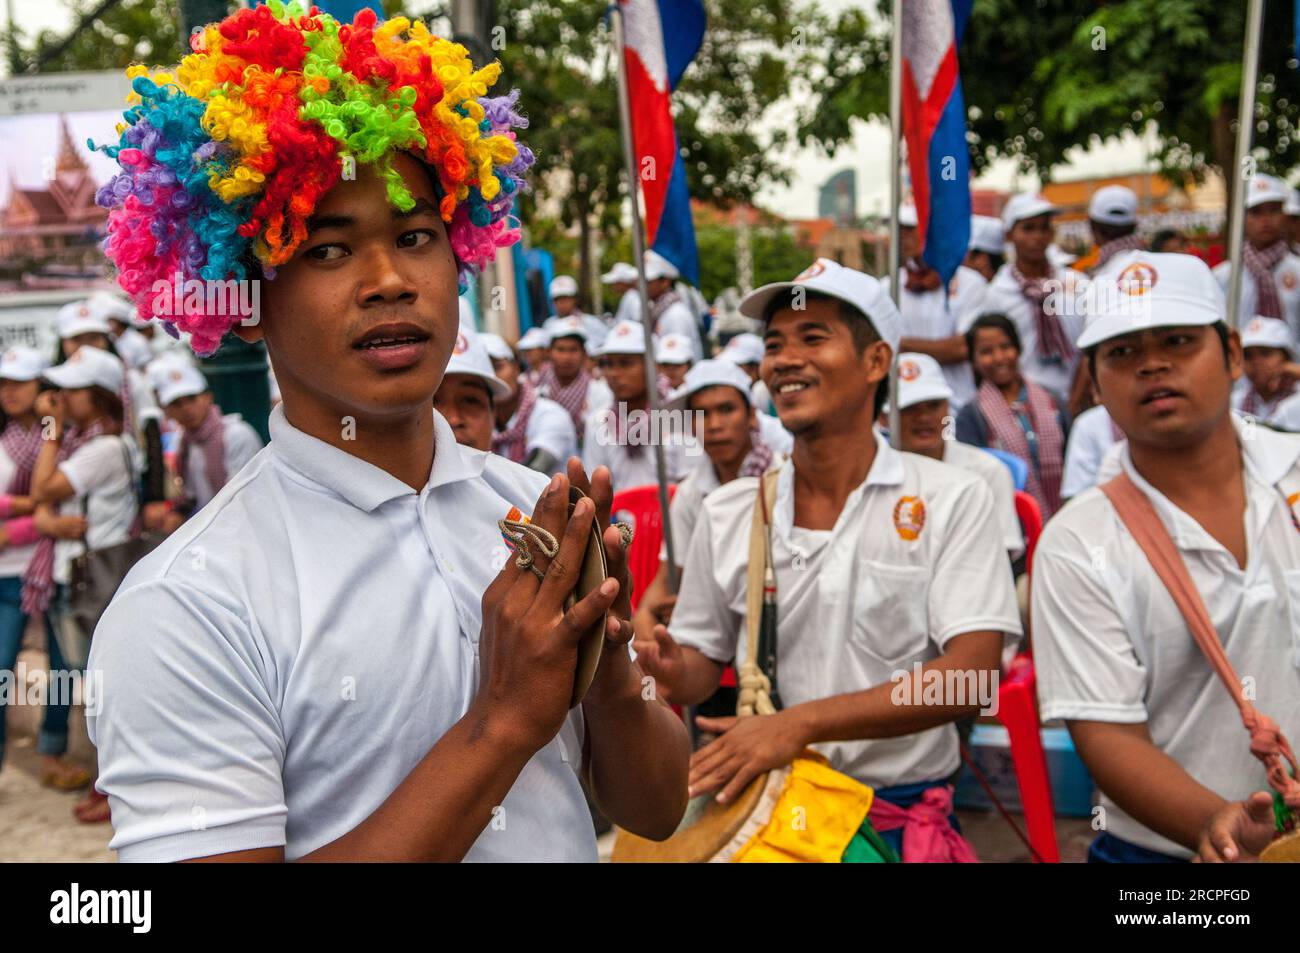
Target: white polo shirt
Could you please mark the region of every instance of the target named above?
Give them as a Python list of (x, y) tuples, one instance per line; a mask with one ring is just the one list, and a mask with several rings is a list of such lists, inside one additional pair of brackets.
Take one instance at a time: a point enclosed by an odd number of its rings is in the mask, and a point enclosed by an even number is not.
[(990, 487), (994, 496), (996, 515), (1005, 549), (1013, 556), (1023, 551), (1025, 547), (1022, 529), (1015, 507), (1015, 487), (1011, 472), (1005, 464), (982, 449), (952, 439), (944, 442), (944, 462), (963, 468), (979, 475)]
[(655, 336), (660, 338), (669, 334), (678, 334), (686, 336), (691, 340), (695, 359), (699, 360), (703, 354), (703, 347), (700, 332), (699, 324), (688, 305), (683, 301), (679, 300), (668, 307), (655, 322), (654, 331)]
[[(1146, 724), (1153, 742), (1200, 783), (1231, 800), (1268, 788), (1261, 763), (1253, 756), (1235, 704), (1199, 650), (1169, 594), (1099, 487), (1081, 494), (1049, 522), (1036, 550), (1032, 610), (1036, 669), (1042, 718)], [(1141, 477), (1133, 467), (1127, 444), (1122, 445), (1119, 464), (1153, 503), (1204, 600), (1216, 630), (1239, 677), (1252, 679), (1256, 703), (1291, 739), (1300, 736), (1300, 532), (1285, 499), (1300, 490), (1300, 438), (1257, 427), (1252, 438), (1242, 440), (1247, 502), (1245, 516), (1248, 562), (1244, 571), (1218, 541)], [(1102, 793), (1108, 832), (1142, 847), (1186, 858), (1191, 852), (1145, 828)], [(1233, 424), (1242, 435), (1248, 426), (1236, 417)]]
[[(225, 468), (228, 482), (256, 455), (262, 446), (260, 435), (237, 413), (223, 415), (223, 433)], [(191, 444), (189, 448), (183, 476), (188, 493), (195, 501), (197, 509), (205, 505), (215, 496), (208, 480), (203, 449), (196, 444)]]
[[(575, 429), (571, 418), (561, 405), (547, 398), (538, 397), (525, 429), (526, 457), (538, 449), (550, 455), (557, 461), (555, 472), (566, 472), (567, 460), (578, 453)], [(507, 421), (506, 430), (514, 426), (518, 415), (518, 411)]]
[[(1280, 395), (1274, 399), (1266, 401), (1259, 397), (1257, 401), (1257, 410), (1251, 415), (1261, 421), (1272, 424), (1277, 423), (1282, 407), (1289, 398), (1285, 396)], [(1246, 415), (1244, 404), (1252, 389), (1252, 384), (1244, 374), (1233, 387), (1231, 397), (1233, 411), (1239, 414)]]
[[(165, 861), (283, 844), (287, 860), (297, 859), (351, 831), (373, 812), (468, 709), (478, 689), (481, 597), (508, 554), (496, 523), (513, 505), (530, 514), (548, 478), (505, 459), (457, 444), (446, 419), (432, 410), (437, 448), (428, 482), (419, 494), (390, 474), (292, 427), (278, 405), (270, 417), (272, 440), (213, 500), (130, 572), (95, 632), (89, 666), (102, 674), (102, 712), (86, 720), (100, 763), (98, 787), (109, 795), (115, 831), (111, 845), (124, 861)], [(569, 714), (559, 734), (529, 761), (501, 805), (500, 824), (488, 825), (468, 853), (467, 861), (596, 861), (594, 830), (578, 778), (584, 729), (580, 707)]]
[[(657, 483), (656, 450), (649, 440), (658, 439), (664, 444), (665, 464), (668, 480), (675, 483), (702, 460), (707, 461), (703, 448), (698, 442), (685, 440), (679, 432), (671, 431), (665, 423), (656, 434), (648, 421), (643, 425), (632, 424), (621, 440), (615, 437), (610, 421), (612, 415), (618, 413), (618, 405), (599, 409), (590, 414), (586, 421), (582, 452), (584, 470), (590, 475), (600, 465), (609, 467), (614, 491)], [(634, 444), (630, 442), (634, 438), (641, 442)]]
[(767, 446), (775, 453), (789, 456), (793, 449), (794, 436), (781, 422), (779, 418), (768, 414), (760, 410), (755, 413), (760, 433)]
[[(1078, 358), (1071, 362), (1044, 361), (1038, 352), (1037, 326), (1034, 313), (1011, 273), (1012, 266), (1009, 262), (1001, 267), (987, 287), (980, 313), (1005, 313), (1016, 327), (1021, 340), (1020, 369), (1026, 377), (1050, 391), (1064, 404), (1068, 396)], [(1062, 324), (1066, 338), (1072, 343), (1079, 338), (1083, 322), (1081, 297), (1088, 280), (1074, 269), (1052, 267), (1052, 279), (1060, 283), (1061, 295), (1049, 298), (1050, 306), (1056, 309), (1054, 315)]]
[[(1290, 326), (1294, 343), (1300, 344), (1300, 256), (1289, 252), (1272, 270), (1283, 313), (1281, 317)], [(1240, 306), (1238, 313), (1239, 324), (1243, 326), (1257, 311), (1257, 292), (1254, 277), (1243, 267), (1242, 274)], [(1230, 285), (1231, 263), (1225, 260), (1214, 268), (1213, 272), (1226, 298)]]
[[(782, 464), (773, 508), (773, 547), (779, 601), (778, 686), (786, 707), (887, 684), (895, 672), (936, 658), (952, 637), (973, 631), (1001, 631), (1010, 643), (1019, 639), (1021, 628), (1011, 573), (998, 526), (993, 496), (986, 483), (969, 471), (913, 454), (896, 452), (873, 430), (878, 451), (866, 479), (849, 496), (833, 530), (815, 531), (794, 526), (793, 461)], [(744, 659), (748, 544), (758, 479), (746, 476), (713, 490), (705, 501), (692, 538), (670, 629), (674, 638), (718, 662)], [(950, 724), (907, 736), (816, 745), (835, 767), (874, 788), (943, 779), (960, 764), (956, 728)]]
[(1274, 411), (1269, 421), (1273, 425), (1292, 432), (1300, 432), (1300, 392), (1283, 400)]
[(1063, 499), (1069, 499), (1096, 485), (1100, 466), (1107, 452), (1116, 442), (1111, 417), (1103, 405), (1097, 405), (1081, 413), (1073, 422), (1067, 443), (1063, 474), (1060, 493)]
[(69, 583), (72, 560), (86, 552), (87, 546), (94, 550), (126, 542), (138, 511), (136, 480), (140, 467), (134, 442), (127, 437), (104, 434), (93, 438), (80, 446), (58, 466), (75, 492), (58, 506), (59, 515), (86, 516), (87, 528), (83, 539), (58, 539), (54, 545), (52, 578), (57, 584)]
[[(964, 332), (980, 313), (988, 282), (977, 271), (960, 265), (949, 282), (946, 294), (940, 289), (918, 293), (905, 290), (906, 269), (900, 270), (900, 281), (903, 287), (898, 306), (903, 320), (903, 336), (930, 339), (948, 338)], [(973, 371), (969, 360), (941, 365), (944, 376), (954, 393), (950, 401), (954, 415), (973, 398), (975, 391)]]

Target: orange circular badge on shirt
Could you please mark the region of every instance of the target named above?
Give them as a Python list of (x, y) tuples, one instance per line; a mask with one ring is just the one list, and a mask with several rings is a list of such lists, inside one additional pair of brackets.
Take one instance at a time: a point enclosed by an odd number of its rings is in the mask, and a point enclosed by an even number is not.
[(895, 528), (901, 538), (910, 541), (917, 540), (924, 526), (926, 517), (926, 509), (923, 500), (917, 496), (904, 495), (897, 501), (893, 510), (893, 520)]

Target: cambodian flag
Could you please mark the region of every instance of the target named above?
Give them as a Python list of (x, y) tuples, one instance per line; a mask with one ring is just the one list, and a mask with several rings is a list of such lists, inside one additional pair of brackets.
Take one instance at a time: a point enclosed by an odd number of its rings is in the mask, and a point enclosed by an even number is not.
[(960, 79), (957, 53), (973, 0), (908, 0), (902, 6), (902, 97), (904, 137), (908, 146), (908, 162), (918, 220), (918, 237), (926, 263), (938, 271), (946, 285), (967, 252), (971, 210), (969, 184), (969, 156), (966, 138), (966, 117)]
[(699, 284), (699, 264), (685, 171), (672, 118), (670, 96), (702, 43), (705, 27), (705, 12), (701, 0), (619, 0), (624, 16), (625, 55), (635, 155), (644, 198), (648, 245), (671, 262), (694, 284)]

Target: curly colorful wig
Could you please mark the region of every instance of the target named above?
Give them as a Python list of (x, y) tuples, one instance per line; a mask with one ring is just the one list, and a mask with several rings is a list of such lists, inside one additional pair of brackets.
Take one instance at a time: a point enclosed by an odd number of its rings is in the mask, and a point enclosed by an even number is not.
[[(509, 210), (534, 156), (513, 131), (528, 124), (516, 110), (518, 90), (494, 99), (485, 95), (502, 70), (497, 62), (475, 70), (464, 47), (430, 34), (422, 22), (397, 17), (378, 25), (374, 11), (362, 8), (349, 26), (316, 9), (270, 0), (266, 5), (240, 11), (190, 37), (192, 50), (171, 74), (137, 65), (128, 68), (133, 90), (117, 144), (101, 148), (123, 168), (96, 196), (110, 211), (105, 249), (143, 319), (154, 318), (153, 294), (158, 282), (225, 281), (274, 276), (275, 267), (289, 260), (307, 236), (306, 223), (320, 199), (351, 168), (368, 164), (384, 178), (391, 204), (405, 212), (415, 201), (391, 162), (395, 150), (410, 151), (431, 168), (462, 283), (519, 234)], [(168, 333), (189, 332), (195, 352), (209, 355), (240, 315), (210, 313), (200, 306), (163, 321)]]

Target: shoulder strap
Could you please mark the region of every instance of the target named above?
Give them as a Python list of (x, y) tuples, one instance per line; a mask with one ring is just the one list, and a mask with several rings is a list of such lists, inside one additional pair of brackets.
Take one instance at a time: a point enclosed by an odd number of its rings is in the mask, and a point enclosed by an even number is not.
[(772, 714), (776, 710), (771, 698), (771, 681), (761, 667), (759, 657), (760, 630), (764, 604), (764, 598), (770, 577), (774, 595), (775, 587), (774, 567), (771, 557), (770, 520), (767, 515), (767, 499), (774, 494), (779, 471), (773, 470), (760, 476), (752, 514), (749, 542), (746, 594), (746, 658), (738, 674), (738, 686), (737, 715)]
[(1239, 709), (1243, 724), (1251, 736), (1251, 751), (1264, 763), (1270, 783), (1293, 810), (1300, 809), (1300, 781), (1295, 780), (1296, 758), (1278, 725), (1256, 709), (1242, 693), (1240, 681), (1225, 653), (1203, 600), (1169, 534), (1150, 501), (1125, 473), (1121, 473), (1101, 488), (1166, 588), (1186, 622), (1195, 642)]

